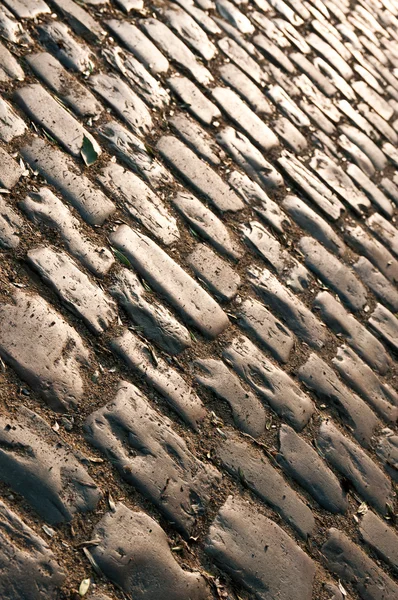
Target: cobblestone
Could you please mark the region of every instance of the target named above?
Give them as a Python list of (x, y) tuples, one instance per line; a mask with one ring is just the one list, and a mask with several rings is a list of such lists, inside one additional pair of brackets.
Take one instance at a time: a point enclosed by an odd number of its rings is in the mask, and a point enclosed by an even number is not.
[(72, 327), (39, 296), (27, 294), (19, 290), (10, 299), (10, 303), (1, 305), (0, 316), (3, 324), (0, 335), (0, 355), (33, 389), (37, 390), (47, 403), (55, 410), (63, 412), (80, 401), (85, 393), (81, 367), (88, 364), (89, 354), (80, 337)]
[(353, 585), (356, 590), (364, 600), (392, 600), (398, 594), (398, 586), (362, 551), (342, 533), (333, 528), (329, 530), (329, 538), (322, 548), (327, 560), (329, 568), (345, 581)]
[(230, 266), (226, 261), (217, 255), (207, 246), (199, 243), (188, 257), (186, 261), (195, 274), (199, 281), (204, 283), (211, 293), (218, 297), (222, 301), (226, 302), (232, 299), (237, 293), (241, 280), (239, 276)]
[(109, 163), (100, 172), (96, 179), (102, 184), (106, 191), (118, 204), (123, 206), (124, 210), (135, 220), (145, 226), (147, 230), (163, 243), (169, 245), (175, 242), (179, 239), (179, 231), (175, 219), (170, 213), (160, 198), (135, 174), (121, 166), (115, 163)]
[(219, 565), (224, 570), (240, 583), (258, 600), (268, 600), (273, 597), (278, 597), (282, 600), (287, 600), (297, 595), (303, 600), (310, 600), (312, 596), (312, 583), (315, 569), (312, 561), (282, 529), (272, 521), (260, 514), (254, 517), (251, 508), (241, 500), (234, 499), (231, 495), (219, 512), (210, 529), (206, 544), (206, 551)]
[(40, 600), (45, 595), (54, 596), (64, 582), (66, 574), (58, 564), (48, 544), (39, 536), (14, 512), (0, 501), (0, 512), (2, 524), (0, 539), (0, 562), (3, 573), (0, 584), (0, 592), (3, 597), (24, 597), (34, 600)]
[(122, 504), (118, 502), (114, 512), (107, 513), (97, 525), (92, 534), (92, 538), (100, 539), (99, 544), (90, 549), (92, 555), (102, 572), (127, 594), (140, 600), (156, 600), (159, 596), (159, 589), (169, 600), (185, 600), (188, 593), (191, 600), (207, 600), (209, 594), (205, 579), (197, 572), (190, 572), (182, 569), (173, 556), (170, 550), (166, 534), (154, 519), (142, 512), (132, 511)]
[(334, 468), (350, 481), (360, 496), (383, 515), (387, 513), (387, 503), (393, 504), (393, 491), (390, 481), (372, 459), (358, 446), (352, 442), (328, 421), (323, 421), (316, 442), (321, 453)]
[(86, 437), (90, 443), (101, 449), (114, 463), (123, 478), (139, 489), (157, 505), (169, 521), (173, 522), (188, 537), (192, 534), (196, 521), (204, 514), (214, 488), (220, 478), (215, 468), (199, 461), (188, 449), (182, 438), (173, 431), (170, 420), (163, 416), (151, 407), (149, 403), (136, 387), (126, 382), (121, 382), (115, 399), (109, 404), (90, 415), (85, 424)]
[(224, 359), (233, 366), (236, 372), (246, 380), (251, 386), (278, 415), (286, 419), (298, 431), (302, 430), (308, 422), (314, 411), (314, 406), (312, 401), (299, 387), (289, 375), (276, 366), (247, 338), (242, 336), (234, 339), (230, 345), (223, 352)]
[(71, 107), (78, 116), (93, 116), (101, 114), (102, 108), (90, 91), (83, 86), (74, 76), (64, 69), (60, 63), (52, 56), (48, 53), (44, 52), (32, 54), (27, 56), (27, 61), (33, 72), (37, 74), (51, 90), (58, 94), (64, 103)]
[(322, 318), (335, 334), (342, 338), (373, 368), (381, 374), (385, 374), (391, 368), (391, 360), (384, 347), (366, 328), (343, 308), (340, 303), (336, 300), (327, 292), (321, 292), (316, 296), (313, 307), (320, 311)]
[(125, 255), (140, 274), (148, 281), (149, 285), (163, 294), (189, 324), (195, 325), (205, 335), (211, 338), (215, 337), (228, 326), (228, 320), (226, 315), (215, 301), (167, 254), (149, 238), (131, 229), (123, 224), (111, 237), (111, 242)]
[[(0, 146), (0, 186), (5, 189), (10, 190), (17, 184), (20, 179), (22, 175), (22, 169), (20, 165), (4, 150)], [(5, 206), (4, 201), (2, 201), (2, 205)]]
[(371, 405), (375, 412), (384, 419), (393, 423), (397, 421), (398, 415), (398, 394), (390, 385), (386, 384), (378, 378), (372, 369), (367, 365), (347, 346), (343, 345), (337, 351), (337, 356), (331, 360), (343, 378), (351, 387)]
[(91, 282), (88, 278), (65, 253), (55, 251), (48, 247), (41, 246), (30, 250), (27, 255), (28, 262), (39, 274), (46, 284), (51, 286), (59, 296), (64, 304), (74, 313), (81, 317), (89, 328), (98, 335), (105, 331), (115, 320), (117, 315), (115, 303), (104, 293), (102, 289)]
[(0, 479), (15, 492), (22, 495), (33, 508), (47, 523), (54, 524), (72, 521), (75, 513), (86, 513), (95, 509), (101, 497), (100, 491), (81, 463), (81, 458), (67, 445), (63, 442), (46, 421), (28, 409), (20, 407), (12, 417), (3, 414), (0, 419), (1, 432), (0, 441), (2, 448), (0, 454)]
[(99, 247), (92, 243), (84, 234), (81, 230), (79, 220), (74, 216), (66, 205), (47, 188), (42, 187), (36, 192), (31, 192), (20, 204), (21, 208), (34, 223), (42, 223), (51, 228), (55, 229), (59, 234), (68, 251), (88, 269), (95, 274), (99, 276), (103, 276), (108, 272), (114, 261), (112, 255), (108, 249), (104, 247)]
[(72, 160), (59, 150), (51, 146), (42, 139), (37, 138), (21, 148), (21, 154), (34, 170), (38, 170), (41, 175), (51, 184), (55, 186), (64, 197), (76, 208), (86, 221), (92, 225), (101, 225), (115, 210), (115, 205), (97, 188), (91, 182), (81, 171)]
[(394, 530), (373, 513), (372, 511), (368, 510), (363, 516), (360, 522), (360, 532), (362, 537), (368, 545), (370, 545), (380, 557), (396, 571), (398, 571), (398, 538)]
[(165, 160), (200, 194), (204, 195), (220, 212), (229, 211), (237, 211), (243, 209), (243, 203), (220, 177), (216, 172), (212, 170), (209, 166), (198, 158), (188, 147), (173, 136), (164, 136), (157, 142), (157, 148)]
[(346, 512), (348, 504), (339, 481), (332, 471), (326, 466), (324, 462), (313, 448), (296, 434), (291, 428), (286, 425), (282, 425), (279, 431), (279, 453), (277, 456), (277, 461), (287, 473), (291, 476), (305, 489), (310, 493), (317, 502), (327, 510), (333, 513), (342, 513)]

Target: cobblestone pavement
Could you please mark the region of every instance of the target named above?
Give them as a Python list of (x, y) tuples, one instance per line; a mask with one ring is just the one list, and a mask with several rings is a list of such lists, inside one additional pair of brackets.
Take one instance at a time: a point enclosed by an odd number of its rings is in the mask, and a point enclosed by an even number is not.
[(397, 600), (398, 542), (397, 532), (398, 432), (397, 354), (398, 350), (398, 0), (77, 0), (1, 0), (0, 5), (0, 599), (5, 600), (252, 600)]

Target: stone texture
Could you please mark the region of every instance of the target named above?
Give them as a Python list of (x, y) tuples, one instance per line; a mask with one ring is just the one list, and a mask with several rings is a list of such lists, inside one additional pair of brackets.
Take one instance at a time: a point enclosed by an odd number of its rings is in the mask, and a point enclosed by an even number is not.
[(9, 143), (16, 137), (21, 136), (25, 133), (26, 127), (25, 122), (18, 116), (7, 102), (0, 97), (0, 139), (4, 142)]
[(326, 340), (326, 333), (320, 322), (310, 310), (289, 290), (280, 283), (277, 278), (266, 269), (259, 269), (251, 266), (248, 273), (249, 275), (249, 280), (263, 301), (272, 311), (277, 313), (281, 319), (289, 328), (293, 332), (308, 345), (314, 348), (322, 348)]
[(24, 598), (31, 600), (41, 600), (47, 596), (55, 598), (59, 593), (59, 589), (64, 583), (66, 575), (56, 561), (55, 557), (47, 543), (2, 502), (0, 502), (0, 516), (2, 525), (0, 536), (0, 564), (2, 575), (0, 582), (0, 593), (2, 598)]
[(0, 82), (7, 82), (11, 79), (12, 80), (18, 80), (22, 81), (24, 78), (24, 74), (23, 70), (16, 59), (2, 43), (0, 43)]
[(292, 528), (296, 530), (303, 539), (307, 539), (312, 533), (315, 527), (315, 521), (311, 511), (296, 493), (266, 458), (247, 443), (239, 440), (236, 435), (230, 434), (226, 440), (220, 444), (217, 450), (217, 456), (230, 474), (239, 479), (241, 483), (250, 489), (263, 501), (279, 514)]
[[(0, 195), (0, 247), (7, 249), (15, 249), (19, 245), (20, 237), (20, 233), (23, 229), (23, 220)], [(1, 159), (1, 151), (0, 153), (0, 161)], [(0, 183), (1, 185), (1, 178)]]
[(41, 25), (38, 29), (40, 36), (40, 40), (43, 44), (66, 68), (85, 73), (89, 73), (94, 64), (94, 58), (89, 48), (83, 43), (77, 41), (71, 34), (67, 25), (61, 22), (55, 21)]
[(194, 600), (208, 600), (209, 592), (204, 579), (199, 573), (183, 570), (172, 555), (166, 534), (156, 521), (142, 512), (134, 512), (120, 503), (115, 506), (115, 511), (107, 513), (96, 526), (90, 537), (101, 540), (98, 545), (90, 549), (91, 554), (103, 573), (127, 594), (138, 600), (157, 600), (161, 593), (170, 600), (184, 600), (188, 597)]
[(139, 21), (140, 25), (148, 36), (152, 39), (159, 49), (181, 68), (189, 72), (192, 77), (199, 83), (205, 86), (209, 84), (213, 79), (211, 73), (197, 60), (195, 56), (183, 42), (176, 36), (172, 32), (165, 24), (154, 18), (147, 18)]
[(87, 40), (95, 43), (100, 41), (106, 35), (100, 24), (85, 10), (78, 4), (71, 0), (51, 0), (51, 2), (58, 10), (66, 20), (77, 35), (87, 39)]
[(388, 221), (381, 215), (377, 213), (375, 213), (368, 218), (366, 222), (370, 229), (383, 244), (396, 256), (398, 256), (398, 231), (395, 226)]
[(239, 379), (222, 361), (213, 359), (199, 359), (194, 361), (195, 374), (195, 380), (203, 386), (207, 388), (219, 398), (227, 402), (231, 410), (235, 425), (244, 432), (254, 437), (260, 436), (265, 431), (265, 411), (263, 406), (258, 399), (252, 392), (245, 389)]
[(314, 308), (320, 311), (321, 316), (324, 321), (332, 331), (341, 338), (345, 339), (350, 346), (373, 368), (381, 374), (385, 374), (391, 368), (391, 360), (383, 346), (365, 327), (344, 309), (340, 303), (336, 300), (327, 292), (320, 292), (316, 297), (314, 303)]
[(243, 303), (239, 311), (239, 324), (254, 335), (264, 347), (272, 353), (276, 359), (286, 364), (294, 347), (295, 341), (294, 335), (261, 303), (254, 299), (248, 298)]
[(99, 489), (82, 464), (83, 457), (66, 444), (40, 416), (26, 408), (21, 407), (10, 416), (4, 414), (0, 418), (0, 479), (14, 491), (24, 497), (31, 506), (47, 523), (54, 524), (70, 522), (76, 514), (94, 511), (101, 497)]
[(122, 166), (110, 161), (100, 172), (97, 179), (103, 186), (108, 194), (123, 207), (126, 212), (134, 219), (146, 227), (151, 234), (165, 244), (169, 245), (175, 242), (179, 239), (179, 232), (175, 218), (170, 213), (160, 198), (136, 175)]
[(19, 290), (10, 299), (10, 303), (3, 303), (0, 309), (0, 319), (3, 325), (0, 334), (0, 355), (31, 387), (39, 393), (50, 407), (59, 412), (66, 412), (70, 406), (74, 406), (83, 398), (84, 388), (81, 366), (88, 365), (89, 354), (80, 337), (73, 328), (64, 321), (40, 296), (27, 294)]
[(375, 309), (369, 319), (369, 323), (371, 326), (379, 335), (384, 341), (396, 351), (398, 350), (398, 320), (388, 309), (378, 303)]
[(220, 107), (233, 122), (240, 127), (256, 146), (257, 145), (262, 151), (267, 152), (273, 148), (278, 147), (279, 143), (278, 139), (272, 131), (240, 98), (235, 92), (227, 88), (217, 87), (212, 90), (212, 96)]
[(387, 428), (383, 430), (382, 434), (379, 438), (377, 447), (376, 448), (376, 452), (383, 464), (386, 471), (395, 482), (398, 482), (398, 435), (393, 431)]
[(134, 323), (134, 327), (138, 332), (142, 332), (146, 338), (153, 342), (160, 348), (170, 354), (178, 354), (191, 345), (192, 341), (189, 332), (175, 317), (170, 310), (157, 301), (150, 292), (146, 291), (136, 274), (127, 269), (121, 269), (116, 275), (111, 287), (110, 292), (123, 308)]
[(207, 337), (214, 338), (229, 325), (228, 318), (216, 302), (167, 254), (149, 238), (131, 229), (126, 225), (122, 225), (111, 235), (111, 241), (128, 259), (141, 276), (145, 278), (149, 284), (169, 301), (188, 323), (194, 325)]
[(29, 263), (39, 274), (46, 284), (52, 287), (69, 310), (81, 318), (89, 328), (97, 335), (101, 334), (115, 321), (117, 316), (116, 305), (101, 288), (91, 282), (87, 275), (78, 268), (73, 260), (63, 252), (57, 252), (49, 247), (41, 246), (29, 250), (27, 257)]
[(297, 154), (301, 153), (303, 151), (307, 148), (307, 141), (305, 137), (301, 133), (286, 117), (281, 117), (273, 123), (273, 129), (277, 134), (283, 141), (286, 146), (291, 150)]
[(392, 284), (398, 285), (398, 262), (393, 256), (382, 244), (372, 237), (363, 229), (359, 226), (347, 226), (345, 233), (345, 238), (357, 253), (366, 257)]
[(313, 210), (302, 200), (296, 196), (288, 195), (282, 203), (282, 207), (292, 218), (296, 224), (321, 243), (330, 251), (340, 256), (344, 254), (346, 249), (344, 243), (335, 232), (331, 226), (317, 213)]
[(277, 597), (281, 600), (287, 600), (296, 596), (303, 600), (310, 600), (312, 596), (312, 585), (315, 569), (313, 562), (281, 528), (269, 519), (260, 514), (253, 514), (253, 509), (241, 500), (235, 499), (230, 496), (219, 512), (210, 528), (205, 550), (218, 565), (249, 591), (252, 597), (261, 600), (270, 600)]
[(51, 146), (42, 139), (37, 138), (21, 148), (21, 154), (31, 166), (33, 170), (37, 170), (48, 182), (58, 189), (61, 194), (76, 208), (86, 221), (92, 225), (101, 225), (115, 210), (115, 205), (97, 188), (91, 182), (81, 171), (69, 157), (59, 150)]
[(129, 367), (145, 379), (147, 383), (162, 395), (175, 411), (181, 416), (183, 420), (196, 430), (199, 422), (203, 420), (206, 413), (203, 404), (193, 391), (191, 387), (176, 370), (169, 366), (168, 362), (162, 358), (158, 357), (154, 351), (141, 339), (127, 329), (122, 335), (112, 340), (111, 345), (113, 350), (122, 357)]
[(263, 155), (250, 141), (247, 137), (238, 131), (231, 127), (226, 127), (219, 132), (216, 138), (219, 144), (221, 144), (230, 155), (233, 160), (246, 172), (249, 177), (259, 185), (266, 190), (278, 187), (283, 184), (283, 180), (279, 172), (274, 168), (270, 162), (265, 159)]
[(393, 491), (390, 481), (372, 459), (358, 446), (351, 441), (344, 435), (329, 421), (324, 421), (321, 425), (317, 440), (317, 445), (321, 453), (333, 467), (349, 480), (361, 498), (373, 506), (383, 515), (387, 513), (387, 503), (393, 504)]
[(98, 157), (102, 152), (94, 137), (57, 102), (52, 97), (40, 84), (33, 84), (19, 89), (15, 94), (16, 100), (21, 107), (38, 125), (42, 127), (54, 138), (69, 152), (76, 157), (80, 157), (85, 137), (90, 142)]
[(347, 167), (347, 172), (354, 181), (365, 193), (369, 197), (373, 204), (377, 207), (389, 217), (391, 217), (393, 213), (393, 207), (390, 201), (383, 193), (361, 169), (355, 165), (351, 164)]
[(217, 106), (210, 101), (188, 78), (179, 76), (173, 76), (167, 80), (169, 86), (189, 112), (200, 121), (206, 125), (210, 125), (213, 120), (220, 117), (221, 113)]
[[(0, 184), (1, 188), (10, 190), (17, 184), (20, 179), (22, 175), (22, 169), (19, 163), (18, 163), (4, 150), (0, 146)], [(3, 206), (5, 201), (2, 201)]]
[(299, 161), (291, 154), (285, 152), (285, 156), (278, 159), (278, 163), (286, 173), (294, 182), (330, 219), (337, 220), (340, 216), (344, 209), (343, 205), (337, 197), (311, 172)]
[(189, 224), (197, 233), (214, 246), (216, 250), (235, 260), (239, 259), (242, 254), (237, 242), (232, 237), (230, 232), (221, 220), (199, 200), (193, 195), (184, 192), (180, 192), (173, 198), (173, 203)]
[(362, 281), (368, 286), (379, 301), (381, 302), (394, 312), (398, 312), (398, 291), (394, 285), (375, 267), (371, 263), (367, 258), (362, 257), (352, 266)]
[(369, 509), (363, 516), (360, 522), (360, 533), (365, 542), (372, 547), (375, 552), (390, 566), (396, 571), (398, 571), (398, 537), (392, 528), (390, 527)]
[(299, 250), (303, 253), (305, 264), (327, 285), (336, 292), (343, 302), (353, 311), (359, 311), (364, 307), (367, 301), (367, 294), (365, 288), (356, 277), (351, 269), (344, 264), (337, 258), (326, 250), (319, 242), (310, 237), (304, 237), (299, 240), (298, 245)]
[(343, 419), (344, 424), (347, 426), (357, 440), (365, 447), (369, 447), (374, 432), (380, 424), (380, 422), (370, 408), (365, 404), (361, 398), (351, 392), (340, 380), (334, 371), (317, 355), (312, 353), (306, 363), (299, 368), (297, 372), (299, 378), (309, 389), (314, 390), (316, 394), (322, 401), (326, 400), (332, 404)]
[(288, 426), (282, 424), (279, 431), (279, 453), (277, 456), (277, 460), (287, 474), (292, 477), (305, 489), (310, 493), (320, 506), (333, 513), (345, 513), (347, 509), (348, 504), (338, 479), (319, 456), (317, 452)]
[(243, 203), (215, 171), (214, 171), (184, 144), (179, 140), (172, 136), (163, 136), (157, 143), (157, 148), (163, 157), (194, 190), (203, 195), (221, 212), (228, 211), (237, 211), (243, 209)]
[(200, 281), (204, 283), (211, 293), (218, 297), (222, 301), (227, 302), (233, 298), (237, 293), (241, 281), (240, 277), (230, 266), (227, 262), (216, 254), (207, 246), (203, 244), (198, 244), (193, 251), (187, 258), (187, 263)]
[(191, 149), (195, 151), (198, 156), (206, 161), (213, 166), (217, 166), (221, 163), (220, 159), (225, 159), (225, 154), (213, 140), (213, 139), (209, 133), (195, 121), (182, 113), (178, 113), (168, 121), (174, 130), (175, 129), (181, 138)]
[(296, 258), (283, 249), (278, 240), (260, 223), (256, 221), (251, 221), (250, 223), (241, 225), (240, 229), (246, 242), (249, 246), (254, 248), (263, 259), (266, 264), (271, 266), (274, 271), (281, 277), (283, 281), (297, 293), (302, 292), (308, 288), (310, 284), (310, 276), (305, 266), (298, 262)]
[(360, 215), (369, 210), (370, 206), (370, 202), (363, 192), (356, 187), (351, 179), (339, 165), (334, 161), (319, 151), (315, 151), (312, 159), (310, 165), (314, 172), (328, 185), (352, 208)]
[(223, 350), (223, 357), (243, 379), (247, 381), (266, 403), (281, 417), (285, 419), (298, 431), (302, 430), (308, 422), (314, 411), (314, 406), (312, 401), (299, 387), (289, 375), (276, 366), (247, 338), (241, 336), (234, 339), (230, 345)]
[[(238, 65), (242, 68), (230, 63), (226, 63), (219, 68), (219, 72), (222, 80), (238, 94), (241, 98), (247, 102), (256, 113), (261, 114), (270, 115), (272, 112), (271, 105), (260, 88), (242, 71), (243, 65)], [(228, 45), (230, 46), (231, 40), (228, 39)], [(264, 78), (264, 70), (262, 76)]]
[(188, 13), (178, 7), (173, 6), (161, 11), (162, 15), (173, 30), (196, 52), (206, 61), (210, 61), (217, 54), (217, 50), (214, 44), (209, 39), (205, 32)]
[(398, 587), (391, 578), (387, 575), (356, 545), (339, 530), (333, 528), (329, 530), (329, 536), (327, 542), (322, 546), (322, 550), (326, 558), (329, 569), (335, 573), (342, 579), (353, 586), (363, 600), (392, 600), (397, 597), (398, 591)]
[(116, 154), (127, 167), (137, 173), (154, 188), (158, 188), (164, 184), (172, 183), (173, 179), (167, 170), (153, 155), (149, 153), (148, 148), (143, 141), (116, 121), (110, 121), (97, 129), (99, 134), (109, 145), (112, 153)]
[(284, 233), (286, 227), (290, 222), (289, 218), (276, 202), (270, 198), (260, 186), (256, 182), (251, 180), (248, 176), (243, 174), (238, 171), (232, 171), (228, 179), (230, 184), (241, 197), (245, 203), (253, 207), (255, 211), (261, 218), (264, 221), (274, 229), (280, 233)]
[(135, 134), (144, 134), (149, 132), (152, 127), (152, 117), (146, 105), (132, 89), (119, 77), (112, 73), (108, 74), (100, 73), (89, 78), (95, 92), (101, 96), (104, 100), (128, 125)]
[(140, 61), (136, 59), (132, 53), (125, 51), (119, 47), (104, 49), (102, 52), (109, 64), (126, 78), (133, 90), (152, 108), (165, 109), (169, 103), (170, 99), (168, 92), (150, 72), (144, 67)]
[(398, 419), (398, 393), (390, 386), (377, 377), (373, 370), (355, 354), (352, 349), (345, 345), (337, 349), (336, 357), (331, 360), (341, 376), (350, 386), (354, 390), (363, 398), (367, 401), (376, 413), (385, 420), (392, 423), (396, 423)]
[(86, 88), (70, 73), (50, 54), (46, 52), (41, 52), (28, 55), (26, 59), (33, 72), (41, 78), (47, 86), (59, 96), (65, 104), (71, 107), (74, 112), (80, 117), (100, 115), (103, 109), (91, 92)]
[(383, 170), (387, 164), (387, 158), (380, 149), (366, 134), (351, 126), (345, 126), (341, 125), (340, 128), (341, 132), (352, 142), (358, 146), (369, 159), (377, 170)]
[(96, 275), (101, 277), (107, 273), (114, 262), (113, 257), (109, 249), (95, 245), (82, 231), (79, 220), (73, 215), (68, 207), (62, 203), (60, 199), (52, 193), (50, 189), (42, 187), (36, 192), (31, 192), (20, 204), (21, 208), (34, 223), (38, 224), (42, 223), (46, 226), (57, 231), (61, 239), (68, 251), (88, 269)]
[(200, 461), (190, 452), (183, 439), (173, 431), (171, 421), (152, 408), (141, 392), (134, 385), (121, 381), (115, 399), (89, 416), (84, 425), (87, 440), (105, 453), (125, 480), (137, 488), (155, 504), (165, 516), (171, 522), (188, 537), (193, 532), (197, 519), (206, 513), (208, 503), (220, 478), (215, 468)]
[[(259, 63), (255, 61), (245, 49), (231, 37), (225, 37), (218, 41), (218, 46), (231, 62), (236, 64), (234, 65), (229, 65), (233, 67), (236, 65), (237, 71), (235, 71), (239, 77), (242, 72), (250, 78), (248, 81), (256, 88), (253, 82), (262, 86), (267, 81), (268, 77), (266, 72)], [(269, 103), (267, 113), (271, 114), (270, 106)], [(243, 96), (237, 89), (239, 95)], [(263, 102), (267, 102), (265, 97)], [(257, 88), (260, 93), (262, 92)]]
[(136, 58), (145, 65), (148, 70), (155, 74), (168, 72), (169, 67), (169, 63), (167, 59), (138, 27), (125, 20), (110, 19), (106, 23), (111, 30), (123, 43), (129, 51), (133, 53)]

